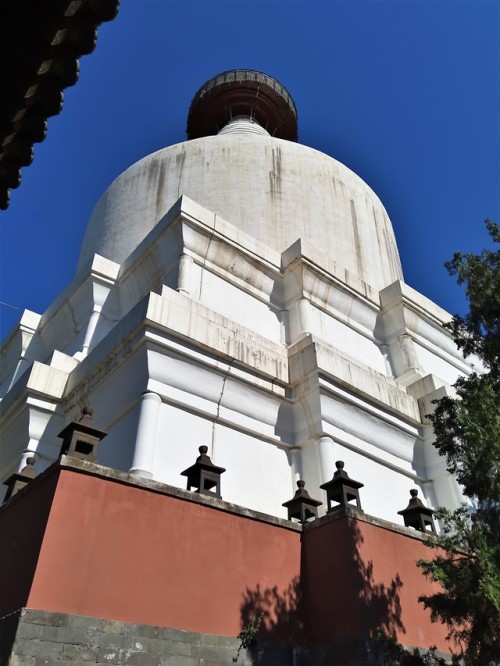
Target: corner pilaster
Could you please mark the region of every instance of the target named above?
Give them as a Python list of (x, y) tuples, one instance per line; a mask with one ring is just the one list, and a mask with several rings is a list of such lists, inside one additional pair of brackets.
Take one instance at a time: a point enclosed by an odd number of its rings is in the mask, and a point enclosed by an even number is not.
[(130, 474), (146, 478), (153, 478), (156, 438), (160, 407), (162, 401), (159, 395), (148, 391), (142, 394), (141, 399), (140, 412), (132, 466), (130, 470)]

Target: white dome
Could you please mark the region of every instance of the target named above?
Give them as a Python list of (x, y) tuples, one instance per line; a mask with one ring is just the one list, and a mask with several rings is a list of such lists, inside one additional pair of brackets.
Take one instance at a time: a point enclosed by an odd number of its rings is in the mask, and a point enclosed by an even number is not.
[(192, 140), (163, 149), (137, 162), (116, 179), (100, 199), (90, 219), (80, 255), (79, 268), (88, 262), (96, 252), (120, 264), (132, 252), (182, 194), (187, 196), (277, 251), (283, 251), (300, 238), (326, 251), (339, 267), (344, 267), (375, 288), (380, 289), (403, 277), (391, 222), (381, 202), (369, 186), (345, 166), (323, 153), (290, 141), (273, 138), (260, 131), (248, 132), (248, 123), (240, 121), (221, 134)]

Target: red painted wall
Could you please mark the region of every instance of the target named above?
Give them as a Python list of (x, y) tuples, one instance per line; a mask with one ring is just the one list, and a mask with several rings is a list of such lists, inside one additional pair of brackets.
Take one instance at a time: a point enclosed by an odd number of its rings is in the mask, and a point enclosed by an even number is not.
[(224, 635), (237, 635), (241, 629), (240, 612), (247, 590), (276, 588), (283, 591), (300, 572), (300, 537), (299, 533), (175, 498), (100, 478), (62, 470), (28, 603), (29, 607)]
[(24, 606), (44, 610), (114, 619), (126, 622), (165, 626), (205, 633), (234, 636), (240, 632), (243, 622), (260, 607), (266, 612), (261, 638), (287, 640), (297, 643), (335, 643), (370, 637), (379, 626), (409, 645), (447, 649), (443, 626), (431, 623), (428, 614), (416, 599), (432, 589), (414, 563), (418, 557), (431, 557), (431, 553), (419, 539), (345, 516), (307, 525), (303, 533), (106, 478), (67, 468), (56, 469), (34, 481), (24, 494), (0, 510), (0, 530), (12, 547), (0, 549), (0, 579), (4, 614)]
[(417, 559), (432, 558), (432, 551), (419, 540), (372, 524), (345, 517), (307, 530), (303, 543), (302, 580), (307, 631), (311, 642), (333, 642), (371, 636), (379, 626), (403, 644), (426, 647), (435, 645), (444, 651), (449, 650), (445, 639), (446, 631), (443, 625), (431, 623), (429, 614), (417, 600), (419, 595), (430, 593), (439, 588), (428, 583), (415, 563)]

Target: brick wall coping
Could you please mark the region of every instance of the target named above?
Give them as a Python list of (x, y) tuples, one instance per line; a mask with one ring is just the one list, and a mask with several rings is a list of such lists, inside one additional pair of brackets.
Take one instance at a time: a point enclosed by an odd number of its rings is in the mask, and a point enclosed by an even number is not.
[(367, 514), (355, 508), (344, 507), (303, 525), (292, 521), (260, 512), (213, 497), (186, 490), (151, 479), (142, 478), (125, 472), (86, 461), (70, 456), (63, 455), (43, 472), (32, 480), (28, 485), (0, 507), (0, 512), (7, 509), (12, 503), (28, 492), (31, 484), (37, 484), (61, 469), (94, 476), (111, 481), (143, 489), (152, 492), (169, 496), (203, 505), (218, 510), (276, 526), (285, 529), (297, 532), (307, 531), (320, 528), (331, 522), (347, 517), (421, 541), (428, 541), (434, 539), (433, 535), (417, 531)]
[(342, 507), (335, 511), (325, 515), (302, 526), (303, 531), (320, 528), (329, 523), (345, 517), (351, 518), (361, 522), (364, 522), (389, 531), (424, 542), (435, 540), (436, 536), (430, 533), (426, 533), (369, 515), (353, 507)]

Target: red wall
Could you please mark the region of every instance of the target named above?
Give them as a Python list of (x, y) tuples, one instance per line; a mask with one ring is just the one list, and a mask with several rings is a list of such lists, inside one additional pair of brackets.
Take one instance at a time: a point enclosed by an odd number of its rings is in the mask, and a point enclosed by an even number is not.
[(431, 623), (429, 614), (417, 600), (419, 595), (431, 593), (439, 588), (428, 583), (416, 565), (416, 559), (432, 559), (432, 551), (419, 540), (369, 523), (344, 517), (307, 530), (303, 545), (302, 571), (301, 575), (308, 635), (312, 642), (332, 642), (370, 636), (380, 627), (404, 644), (425, 647), (435, 645), (444, 651), (450, 650), (445, 639), (446, 631), (442, 624)]
[(428, 614), (417, 600), (419, 595), (433, 590), (414, 563), (418, 557), (429, 558), (432, 554), (419, 539), (366, 522), (344, 516), (310, 524), (300, 532), (106, 478), (84, 473), (77, 469), (55, 468), (0, 510), (0, 530), (14, 547), (0, 549), (0, 578), (4, 614), (22, 607), (120, 620), (235, 637), (242, 628), (242, 620), (261, 606), (268, 613), (260, 637), (285, 639), (300, 643), (306, 638), (309, 643), (335, 643), (370, 637), (379, 626), (409, 645), (447, 649), (443, 626), (431, 623)]
[(292, 531), (161, 494), (95, 477), (63, 470), (60, 479), (28, 603), (31, 608), (94, 616), (222, 635), (237, 635), (241, 629), (240, 612), (246, 591), (274, 587), (284, 591), (299, 574), (300, 560), (300, 534)]

